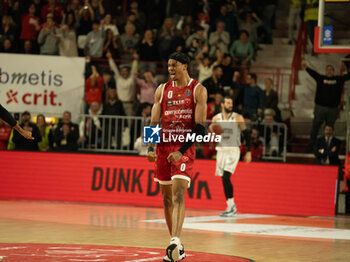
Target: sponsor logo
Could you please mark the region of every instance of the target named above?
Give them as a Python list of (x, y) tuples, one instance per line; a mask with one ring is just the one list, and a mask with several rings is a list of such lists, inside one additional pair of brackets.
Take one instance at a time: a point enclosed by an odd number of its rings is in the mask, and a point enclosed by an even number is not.
[(17, 97), (16, 97), (18, 94), (18, 92), (13, 92), (13, 90), (11, 90), (6, 93), (6, 94), (8, 98), (7, 102), (6, 103), (8, 104), (12, 102), (18, 103)]
[(166, 110), (164, 113), (165, 116), (170, 115), (185, 114), (192, 114), (192, 109), (181, 109), (177, 110)]
[(328, 80), (326, 79), (322, 82), (326, 85), (333, 85), (337, 84), (337, 80)]

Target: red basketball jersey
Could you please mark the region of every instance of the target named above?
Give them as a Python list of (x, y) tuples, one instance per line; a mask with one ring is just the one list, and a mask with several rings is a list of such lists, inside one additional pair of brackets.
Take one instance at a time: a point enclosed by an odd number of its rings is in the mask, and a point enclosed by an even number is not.
[(182, 135), (186, 137), (187, 133), (191, 133), (195, 125), (195, 93), (199, 83), (192, 78), (185, 87), (176, 87), (174, 82), (172, 81), (167, 82), (162, 88), (161, 101), (161, 143), (157, 145), (157, 154), (155, 179), (161, 183), (165, 184), (169, 184), (172, 178), (182, 178), (191, 181), (193, 169), (193, 164), (195, 157), (195, 146), (194, 144), (189, 148), (178, 162), (174, 163), (169, 163), (167, 159), (170, 153), (177, 151), (185, 141), (173, 140), (173, 137), (178, 137)]
[[(169, 138), (169, 135), (186, 135), (187, 133), (191, 133), (195, 126), (195, 96), (194, 96), (196, 89), (200, 83), (195, 80), (191, 78), (188, 84), (184, 87), (176, 87), (174, 81), (168, 81), (164, 86), (162, 91), (161, 100), (161, 128), (162, 138), (167, 137), (165, 138)], [(182, 142), (176, 141), (171, 142), (177, 144)], [(166, 142), (162, 139), (162, 143)]]

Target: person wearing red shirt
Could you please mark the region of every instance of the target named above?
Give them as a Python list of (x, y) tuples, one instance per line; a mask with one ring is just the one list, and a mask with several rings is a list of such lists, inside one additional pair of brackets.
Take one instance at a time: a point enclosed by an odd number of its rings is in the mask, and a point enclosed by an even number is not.
[(103, 79), (102, 78), (97, 71), (95, 66), (91, 65), (92, 73), (88, 79), (86, 79), (85, 86), (85, 102), (88, 106), (89, 105), (94, 102), (98, 102), (100, 105), (102, 102), (102, 96), (104, 85)]
[(36, 5), (32, 4), (29, 6), (29, 10), (28, 14), (23, 15), (22, 20), (22, 27), (20, 38), (22, 40), (30, 40), (34, 42), (36, 42), (38, 32), (40, 29), (40, 22), (39, 18), (35, 16), (35, 6)]
[(4, 121), (0, 119), (0, 150), (6, 150), (7, 148), (8, 141), (11, 133), (11, 129)]
[[(252, 161), (260, 161), (262, 160), (263, 150), (263, 144), (261, 140), (259, 140), (259, 130), (255, 128), (252, 128), (251, 131), (251, 142), (250, 140), (251, 145), (251, 149)], [(241, 155), (244, 155), (246, 152), (246, 146), (244, 143), (241, 147)]]
[(48, 4), (44, 5), (41, 10), (41, 16), (43, 21), (44, 21), (49, 13), (52, 13), (54, 17), (54, 21), (58, 24), (60, 24), (62, 19), (62, 12), (63, 10), (61, 6), (56, 4), (55, 1), (56, 0), (48, 0)]

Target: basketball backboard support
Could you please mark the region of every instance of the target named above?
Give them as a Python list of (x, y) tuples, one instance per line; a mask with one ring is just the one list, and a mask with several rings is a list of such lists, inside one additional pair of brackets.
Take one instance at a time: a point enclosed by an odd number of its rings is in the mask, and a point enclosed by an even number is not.
[[(329, 3), (337, 3), (337, 5), (339, 5), (340, 10), (345, 7), (350, 9), (350, 0), (319, 0), (318, 24), (319, 25), (315, 27), (314, 36), (314, 52), (317, 53), (341, 53), (350, 54), (350, 39), (345, 40), (345, 43), (341, 44), (325, 44), (324, 41), (324, 30), (326, 2)], [(342, 20), (341, 16), (338, 20)], [(346, 15), (349, 17), (349, 14)], [(350, 33), (350, 29), (349, 27), (349, 31)], [(333, 29), (336, 30), (336, 28)]]

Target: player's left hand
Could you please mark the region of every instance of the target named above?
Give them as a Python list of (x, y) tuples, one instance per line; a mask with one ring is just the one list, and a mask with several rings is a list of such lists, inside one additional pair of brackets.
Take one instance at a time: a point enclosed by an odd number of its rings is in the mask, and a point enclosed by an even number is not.
[(244, 157), (244, 160), (247, 164), (251, 162), (252, 160), (251, 152), (247, 152)]
[(177, 151), (174, 152), (170, 154), (169, 155), (167, 158), (168, 162), (170, 163), (170, 162), (174, 163), (179, 161), (183, 155), (182, 154), (181, 152)]

